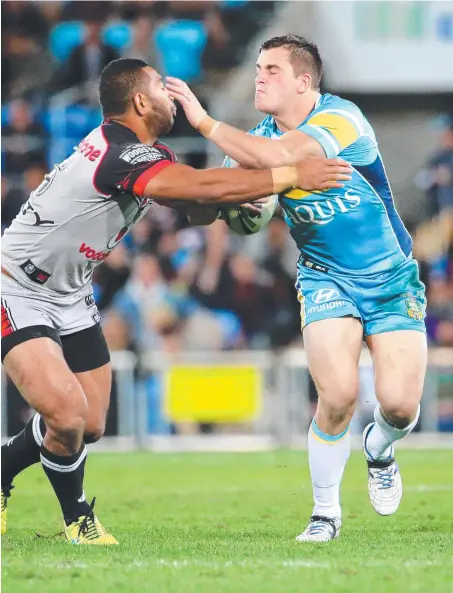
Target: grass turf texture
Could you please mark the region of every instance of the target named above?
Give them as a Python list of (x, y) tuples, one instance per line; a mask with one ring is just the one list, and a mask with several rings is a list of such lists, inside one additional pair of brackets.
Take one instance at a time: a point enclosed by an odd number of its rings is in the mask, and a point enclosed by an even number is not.
[(346, 471), (343, 484), (344, 528), (340, 540), (325, 545), (299, 544), (293, 539), (305, 526), (311, 510), (311, 494), (306, 453), (281, 451), (273, 453), (233, 454), (93, 454), (88, 458), (86, 484), (88, 500), (94, 495), (98, 496), (96, 508), (99, 518), (120, 541), (120, 547), (71, 546), (54, 534), (61, 530), (59, 508), (40, 466), (31, 468), (16, 480), (16, 487), (9, 502), (8, 531), (2, 542), (3, 593), (102, 593), (106, 592), (207, 593), (297, 593), (371, 592), (376, 593), (453, 593), (453, 521), (452, 517), (453, 481), (453, 451), (401, 451), (398, 456), (405, 489), (402, 505), (393, 517), (380, 517), (371, 509), (366, 489), (366, 467), (361, 453), (353, 453)]

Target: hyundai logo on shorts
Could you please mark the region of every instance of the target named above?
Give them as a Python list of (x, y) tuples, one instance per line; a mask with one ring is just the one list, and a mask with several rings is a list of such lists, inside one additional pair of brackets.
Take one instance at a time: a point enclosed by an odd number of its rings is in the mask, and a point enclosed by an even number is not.
[(325, 288), (317, 291), (312, 295), (311, 299), (315, 304), (325, 303), (337, 299), (340, 295), (335, 289)]

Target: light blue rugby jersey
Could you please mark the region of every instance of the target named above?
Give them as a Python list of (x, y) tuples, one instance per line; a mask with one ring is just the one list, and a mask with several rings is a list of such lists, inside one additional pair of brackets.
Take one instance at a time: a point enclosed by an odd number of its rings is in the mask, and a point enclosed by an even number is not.
[[(373, 129), (356, 105), (337, 96), (322, 94), (319, 98), (313, 110), (297, 129), (316, 139), (322, 145), (327, 158), (339, 156), (350, 163), (354, 169), (351, 180), (342, 188), (311, 192), (294, 189), (280, 195), (280, 204), (291, 233), (304, 259), (321, 265), (337, 273), (367, 275), (395, 268), (412, 256), (412, 241), (396, 210), (389, 182)], [(248, 133), (276, 139), (282, 135), (273, 118), (269, 116)]]

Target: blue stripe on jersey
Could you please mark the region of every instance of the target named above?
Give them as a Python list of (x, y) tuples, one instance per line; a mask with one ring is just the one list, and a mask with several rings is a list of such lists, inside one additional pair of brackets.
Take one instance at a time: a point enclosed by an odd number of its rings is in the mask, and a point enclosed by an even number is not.
[(388, 217), (396, 238), (401, 249), (405, 256), (408, 257), (412, 250), (412, 239), (404, 226), (396, 210), (390, 187), (380, 154), (378, 154), (377, 158), (372, 164), (364, 166), (356, 166), (354, 167), (369, 183), (381, 199), (385, 207)]

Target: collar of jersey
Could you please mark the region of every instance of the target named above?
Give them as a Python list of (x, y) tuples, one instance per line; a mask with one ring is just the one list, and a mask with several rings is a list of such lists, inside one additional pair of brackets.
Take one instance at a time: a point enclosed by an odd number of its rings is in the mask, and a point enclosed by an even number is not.
[[(321, 104), (323, 96), (320, 92), (313, 108), (304, 120), (298, 127), (305, 124), (308, 119), (313, 113)], [(272, 116), (270, 116), (272, 120), (272, 133), (275, 135), (279, 136), (283, 135), (283, 133), (278, 127), (275, 120)]]
[(115, 130), (115, 134), (120, 135), (121, 139), (128, 140), (126, 141), (131, 141), (135, 144), (139, 144), (140, 141), (135, 132), (126, 126), (119, 123), (113, 120), (106, 119), (102, 122), (102, 126), (106, 125), (111, 126)]

